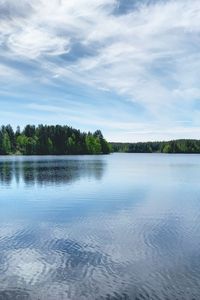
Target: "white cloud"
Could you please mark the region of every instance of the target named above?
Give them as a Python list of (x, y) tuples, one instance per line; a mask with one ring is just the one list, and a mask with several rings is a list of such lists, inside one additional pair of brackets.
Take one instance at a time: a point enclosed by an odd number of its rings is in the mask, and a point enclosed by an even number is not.
[(22, 32), (21, 32), (17, 35), (15, 34), (10, 36), (8, 40), (8, 45), (12, 50), (12, 51), (18, 55), (32, 59), (39, 57), (41, 55), (46, 55), (44, 54), (53, 55), (60, 55), (69, 51), (68, 47), (69, 43), (69, 40), (60, 38), (53, 35), (45, 31), (39, 30), (41, 29), (31, 28), (26, 29)]
[[(192, 105), (194, 100), (200, 97), (198, 79), (200, 75), (199, 43), (200, 23), (200, 2), (196, 0), (170, 0), (139, 4), (136, 10), (131, 10), (126, 14), (113, 14), (114, 9), (118, 6), (118, 0), (76, 0), (72, 1), (62, 0), (35, 0), (31, 2), (21, 0), (17, 6), (14, 0), (1, 1), (0, 8), (5, 13), (0, 15), (0, 43), (2, 47), (0, 51), (1, 56), (12, 62), (17, 61), (33, 61), (35, 66), (38, 70), (36, 78), (30, 73), (30, 80), (38, 80), (38, 74), (41, 74), (40, 82), (49, 82), (60, 81), (62, 85), (70, 81), (90, 87), (94, 87), (100, 90), (109, 91), (122, 95), (126, 101), (132, 101), (141, 105), (158, 121), (174, 119), (174, 115), (178, 113), (178, 118), (192, 119), (194, 111)], [(5, 70), (0, 70), (0, 78), (5, 77)], [(19, 76), (13, 73), (11, 77), (17, 81)], [(28, 70), (19, 69), (22, 73)], [(61, 53), (66, 58), (60, 58)], [(76, 58), (71, 60), (70, 55)]]

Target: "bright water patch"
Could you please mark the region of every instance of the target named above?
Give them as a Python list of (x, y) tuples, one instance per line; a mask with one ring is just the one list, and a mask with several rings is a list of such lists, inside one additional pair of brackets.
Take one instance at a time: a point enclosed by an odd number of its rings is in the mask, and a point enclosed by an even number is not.
[(200, 155), (125, 154), (113, 154), (108, 156), (0, 157), (0, 299), (42, 299), (46, 300), (75, 299), (199, 299), (200, 283), (200, 225), (199, 221), (200, 211)]

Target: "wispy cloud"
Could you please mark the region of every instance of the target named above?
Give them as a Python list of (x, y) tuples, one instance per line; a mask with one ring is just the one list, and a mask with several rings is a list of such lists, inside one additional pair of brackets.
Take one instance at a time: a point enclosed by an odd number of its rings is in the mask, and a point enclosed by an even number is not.
[[(200, 99), (200, 92), (198, 79), (200, 75), (200, 45), (199, 41), (200, 27), (200, 2), (196, 0), (191, 1), (187, 0), (139, 1), (130, 0), (127, 6), (127, 1), (111, 0), (76, 0), (72, 1), (62, 0), (36, 0), (30, 1), (22, 0), (17, 3), (13, 0), (0, 0), (0, 82), (3, 83), (9, 77), (12, 83), (23, 85), (18, 79), (41, 84), (56, 85), (58, 89), (71, 82), (78, 87), (83, 86), (87, 89), (95, 89), (103, 93), (109, 93), (120, 95), (122, 101), (140, 105), (156, 122), (163, 122), (163, 127), (168, 123), (177, 119), (195, 121), (198, 110), (193, 104)], [(141, 122), (146, 122), (142, 115)], [(119, 115), (123, 112), (119, 111)]]

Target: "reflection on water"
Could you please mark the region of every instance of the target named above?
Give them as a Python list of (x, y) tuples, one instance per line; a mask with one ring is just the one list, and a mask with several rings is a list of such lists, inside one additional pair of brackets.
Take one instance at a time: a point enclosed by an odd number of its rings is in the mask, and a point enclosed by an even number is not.
[(60, 157), (16, 157), (0, 159), (0, 289), (0, 299), (42, 299), (46, 300), (73, 299), (107, 299), (111, 300), (132, 299), (199, 299), (200, 281), (200, 245), (199, 241), (200, 231), (199, 217), (200, 213), (200, 155), (163, 155), (115, 154), (110, 156)]
[(52, 184), (74, 182), (72, 181), (78, 180), (82, 177), (95, 177), (95, 179), (101, 179), (105, 167), (101, 159), (92, 160), (82, 159), (78, 160), (70, 159), (67, 160), (63, 157), (53, 159), (49, 157), (38, 158), (34, 157), (26, 157), (24, 160), (19, 157), (12, 159), (6, 158), (0, 160), (0, 183), (11, 184), (14, 179), (17, 183), (21, 179), (27, 184), (31, 185), (35, 183), (41, 185), (49, 183)]
[(8, 290), (0, 291), (0, 299), (2, 300), (6, 299), (5, 300), (9, 299), (9, 300), (13, 299), (11, 300), (20, 300), (18, 299), (22, 300), (31, 299), (30, 295), (29, 295), (28, 291), (22, 290), (15, 288), (17, 289), (12, 290)]

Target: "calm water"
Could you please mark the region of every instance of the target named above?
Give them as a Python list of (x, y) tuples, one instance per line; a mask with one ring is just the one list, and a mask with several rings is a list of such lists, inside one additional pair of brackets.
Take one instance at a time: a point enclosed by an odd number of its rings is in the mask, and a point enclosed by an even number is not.
[(132, 299), (200, 299), (200, 155), (122, 154), (113, 154), (108, 156), (30, 157), (0, 157), (0, 299), (42, 299), (46, 300), (75, 299), (105, 299), (109, 300)]

